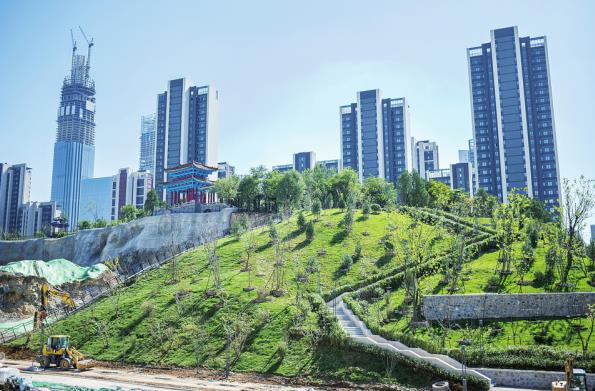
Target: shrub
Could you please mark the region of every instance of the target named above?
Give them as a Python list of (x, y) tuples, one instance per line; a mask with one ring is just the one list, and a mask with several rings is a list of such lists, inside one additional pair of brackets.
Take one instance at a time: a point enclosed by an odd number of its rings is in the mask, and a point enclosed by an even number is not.
[(371, 206), (370, 202), (366, 199), (364, 199), (362, 203), (362, 214), (367, 217), (371, 212)]
[(487, 282), (486, 290), (491, 291), (497, 290), (500, 286), (500, 280), (498, 276), (493, 275), (493, 276), (490, 277)]
[(155, 306), (154, 305), (151, 301), (144, 301), (141, 305), (141, 307), (140, 307), (143, 314), (143, 316), (150, 316), (154, 310)]
[(287, 342), (283, 340), (282, 340), (278, 343), (277, 347), (276, 352), (278, 356), (282, 359), (285, 358), (288, 349)]
[(547, 285), (547, 282), (545, 274), (541, 271), (535, 271), (533, 274), (533, 285), (536, 287), (542, 287), (545, 285)]
[(305, 226), (305, 230), (306, 238), (308, 241), (312, 241), (314, 237), (315, 232), (314, 229), (314, 225), (312, 222), (308, 222)]
[(342, 259), (341, 268), (342, 270), (346, 271), (350, 269), (353, 264), (353, 261), (351, 256), (347, 254), (344, 254)]
[(381, 212), (382, 208), (379, 204), (374, 203), (370, 205), (370, 210), (371, 208), (372, 213), (376, 214)]
[(297, 218), (297, 225), (300, 231), (302, 231), (305, 229), (306, 225), (306, 220), (304, 215), (302, 211), (300, 211)]
[(360, 241), (358, 240), (356, 243), (353, 256), (353, 260), (356, 261), (360, 259), (362, 255), (362, 246)]

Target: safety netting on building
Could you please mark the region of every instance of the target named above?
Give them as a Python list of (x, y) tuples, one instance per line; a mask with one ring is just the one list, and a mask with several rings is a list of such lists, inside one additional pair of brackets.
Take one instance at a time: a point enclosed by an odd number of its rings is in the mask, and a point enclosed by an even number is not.
[(108, 269), (104, 264), (98, 264), (87, 267), (77, 265), (65, 259), (55, 259), (50, 261), (32, 260), (25, 260), (12, 262), (0, 267), (0, 272), (4, 272), (17, 275), (42, 277), (46, 279), (50, 284), (55, 286), (74, 281), (86, 280), (92, 278), (96, 278)]

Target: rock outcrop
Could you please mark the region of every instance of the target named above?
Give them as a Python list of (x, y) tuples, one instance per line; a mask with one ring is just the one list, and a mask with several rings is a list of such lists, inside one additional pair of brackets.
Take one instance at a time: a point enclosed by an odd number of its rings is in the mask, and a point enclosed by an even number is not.
[(113, 227), (84, 230), (64, 238), (52, 239), (45, 238), (16, 241), (0, 241), (0, 265), (25, 259), (46, 260), (64, 258), (82, 266), (88, 266), (119, 256), (121, 263), (129, 265), (143, 259), (158, 257), (189, 246), (199, 244), (216, 236), (220, 236), (229, 231), (231, 216), (235, 209), (229, 208), (219, 212), (204, 213), (170, 214), (146, 217)]

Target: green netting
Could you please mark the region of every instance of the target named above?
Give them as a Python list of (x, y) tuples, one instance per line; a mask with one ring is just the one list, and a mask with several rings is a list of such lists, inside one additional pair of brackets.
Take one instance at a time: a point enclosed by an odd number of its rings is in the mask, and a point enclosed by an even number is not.
[(97, 277), (108, 269), (104, 264), (99, 264), (88, 267), (81, 267), (65, 259), (57, 259), (46, 262), (38, 260), (27, 260), (12, 262), (0, 267), (0, 271), (15, 274), (19, 274), (27, 276), (36, 276), (45, 278), (51, 285), (60, 285), (71, 281), (84, 280)]
[(72, 386), (55, 383), (46, 382), (40, 381), (33, 381), (33, 385), (36, 387), (43, 387), (48, 388), (53, 391), (117, 391), (117, 389), (103, 387), (98, 389), (78, 386)]
[(18, 327), (23, 325), (27, 326), (24, 328), (27, 330), (31, 329), (33, 317), (28, 318), (15, 321), (4, 322), (0, 322), (0, 330), (10, 329)]

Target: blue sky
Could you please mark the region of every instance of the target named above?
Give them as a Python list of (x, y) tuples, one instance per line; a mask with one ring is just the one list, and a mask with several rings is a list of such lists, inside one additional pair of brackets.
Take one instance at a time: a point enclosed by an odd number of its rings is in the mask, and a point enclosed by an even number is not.
[[(595, 99), (594, 1), (499, 1), (495, 3), (472, 1), (340, 1), (124, 1), (27, 1), (1, 2), (0, 12), (0, 160), (12, 163), (27, 162), (33, 169), (32, 199), (42, 201), (49, 199), (52, 152), (61, 83), (69, 68), (71, 47), (69, 29), (81, 25), (95, 40), (91, 72), (97, 87), (96, 176), (113, 175), (119, 167), (137, 167), (140, 116), (155, 111), (156, 94), (164, 90), (168, 79), (185, 76), (200, 84), (212, 84), (220, 90), (220, 132), (219, 159), (235, 164), (241, 173), (258, 164), (272, 165), (290, 162), (293, 151), (314, 150), (319, 159), (338, 158), (338, 105), (353, 102), (357, 90), (380, 88), (386, 97), (406, 96), (410, 101), (413, 136), (438, 141), (442, 167), (457, 160), (457, 150), (464, 148), (471, 135), (469, 91), (465, 48), (488, 41), (490, 29), (518, 24), (520, 35), (547, 35), (561, 172), (564, 177), (586, 176), (595, 179), (593, 128), (592, 116)], [(79, 34), (79, 48), (85, 45)]]

